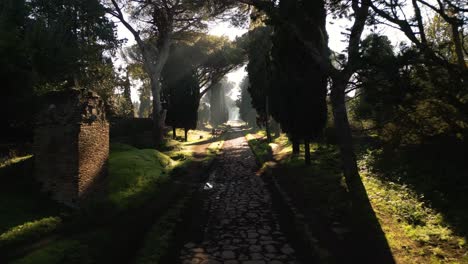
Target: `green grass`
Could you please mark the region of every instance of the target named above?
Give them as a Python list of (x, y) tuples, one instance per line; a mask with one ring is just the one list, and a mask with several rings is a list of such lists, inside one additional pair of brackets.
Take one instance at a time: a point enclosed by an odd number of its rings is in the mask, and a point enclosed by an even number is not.
[(186, 196), (184, 199), (182, 199), (169, 210), (157, 223), (152, 226), (151, 230), (147, 233), (144, 244), (139, 252), (137, 257), (135, 263), (140, 264), (154, 264), (163, 263), (163, 259), (166, 255), (171, 245), (172, 240), (174, 236), (175, 229), (180, 220), (181, 214), (184, 207), (188, 200)]
[[(113, 249), (120, 248), (121, 240), (112, 239), (117, 227), (111, 223), (104, 227), (82, 226), (93, 225), (94, 219), (80, 221), (81, 214), (76, 214), (65, 222), (58, 216), (69, 215), (69, 210), (53, 201), (40, 191), (40, 186), (33, 180), (31, 156), (7, 161), (1, 164), (0, 175), (5, 184), (0, 185), (0, 249), (4, 246), (20, 246), (41, 239), (42, 246), (12, 263), (93, 263), (93, 261), (105, 262), (107, 256), (111, 256)], [(177, 173), (173, 170), (187, 167), (195, 159), (194, 150), (200, 151), (204, 141), (209, 142), (206, 158), (197, 160), (204, 162), (218, 153), (223, 144), (223, 140), (212, 141), (208, 131), (191, 131), (188, 142), (169, 140), (162, 151), (151, 149), (139, 149), (123, 144), (111, 144), (109, 163), (109, 173), (107, 179), (108, 189), (100, 195), (93, 196), (85, 212), (94, 212), (93, 209), (103, 209), (102, 215), (123, 213), (129, 210), (136, 212), (150, 200), (155, 203), (166, 203), (160, 193), (161, 185), (170, 186), (171, 175), (183, 173), (183, 169)], [(141, 252), (141, 259), (156, 259), (155, 255), (166, 248), (175, 227), (175, 220), (181, 212), (182, 201), (178, 202), (155, 224), (146, 238), (145, 250)], [(73, 224), (72, 228), (83, 228), (84, 232), (60, 237), (46, 236), (61, 228), (71, 231), (68, 222)], [(121, 227), (123, 233), (125, 229), (132, 230), (136, 227)], [(84, 217), (93, 217), (93, 214), (84, 213)], [(136, 221), (122, 219), (123, 223)], [(127, 219), (133, 219), (130, 214)]]
[[(189, 130), (188, 133), (188, 142), (192, 143), (192, 144), (210, 139), (212, 137), (210, 132), (209, 131), (201, 130)], [(177, 140), (182, 141), (184, 140), (184, 129), (177, 128), (176, 131), (177, 136)], [(166, 138), (171, 138), (173, 137), (172, 130), (171, 128), (171, 130), (167, 132), (166, 136), (168, 137)]]
[(32, 156), (27, 156), (14, 158), (3, 162), (0, 166), (0, 178), (3, 182), (0, 186), (0, 249), (4, 247), (24, 242), (32, 242), (44, 235), (52, 232), (59, 228), (61, 220), (58, 216), (69, 211), (51, 199), (46, 195), (40, 191), (40, 186), (35, 180), (33, 176), (33, 161)]
[(223, 146), (225, 141), (224, 140), (220, 140), (215, 142), (214, 142), (210, 144), (207, 148), (207, 159), (211, 159), (212, 158), (219, 153)]
[(109, 160), (109, 198), (113, 205), (120, 209), (126, 209), (131, 207), (140, 205), (155, 193), (159, 184), (167, 180), (171, 171), (177, 163), (165, 154), (156, 150), (148, 149), (138, 149), (127, 145), (119, 144), (112, 144)]
[(47, 264), (56, 263), (79, 264), (84, 264), (93, 263), (88, 253), (89, 249), (86, 245), (81, 244), (79, 241), (73, 240), (63, 240), (54, 242), (41, 249), (34, 251), (26, 256), (11, 263), (14, 264)]
[(371, 169), (372, 151), (368, 155), (364, 155), (360, 161), (361, 173), (361, 177), (366, 188), (369, 198), (379, 220), (386, 234), (387, 240), (398, 263), (468, 263), (468, 248), (466, 244), (466, 239), (455, 232), (453, 227), (448, 223), (442, 214), (433, 208), (425, 201), (424, 197), (405, 185), (400, 183), (382, 179)]
[[(372, 155), (363, 155), (360, 160), (361, 176), (371, 203), (386, 237), (394, 257), (397, 263), (468, 263), (468, 248), (465, 238), (457, 234), (444, 218), (442, 214), (426, 203), (424, 197), (418, 194), (408, 186), (380, 178), (372, 169)], [(284, 189), (307, 218), (309, 213), (314, 212), (311, 217), (322, 218), (329, 222), (335, 222), (346, 223), (349, 207), (344, 180), (340, 167), (339, 153), (335, 147), (322, 144), (311, 144), (312, 160), (312, 165), (308, 167), (303, 165), (303, 155), (293, 156), (291, 144), (283, 134), (271, 145), (274, 150), (275, 157), (281, 165), (274, 174)], [(247, 139), (256, 140), (250, 146), (257, 155), (264, 155), (266, 149), (269, 145), (253, 136), (248, 134)], [(257, 133), (257, 137), (263, 135)]]
[(62, 222), (61, 218), (57, 217), (49, 217), (30, 222), (25, 223), (21, 225), (14, 227), (0, 235), (0, 248), (9, 245), (16, 243), (35, 240), (43, 236), (56, 230), (61, 226)]
[(247, 134), (246, 137), (248, 143), (250, 147), (251, 148), (255, 150), (253, 152), (255, 156), (258, 163), (262, 164), (272, 159), (272, 149), (265, 138), (261, 137), (261, 134), (254, 135), (250, 134)]

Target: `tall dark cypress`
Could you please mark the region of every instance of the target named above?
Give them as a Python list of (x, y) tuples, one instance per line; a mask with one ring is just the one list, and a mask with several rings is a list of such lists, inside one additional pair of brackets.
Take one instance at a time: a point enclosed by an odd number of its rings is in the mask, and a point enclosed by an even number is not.
[(167, 111), (166, 124), (174, 128), (183, 128), (185, 131), (185, 140), (187, 140), (187, 134), (188, 130), (196, 128), (198, 119), (199, 97), (200, 89), (198, 81), (195, 75), (195, 69), (187, 59), (184, 59), (183, 53), (179, 53), (178, 47), (174, 47), (163, 71), (163, 97)]
[[(273, 114), (282, 126), (283, 131), (287, 132), (296, 140), (300, 140), (307, 144), (320, 136), (326, 124), (327, 116), (327, 106), (326, 102), (327, 90), (327, 77), (324, 71), (314, 61), (304, 42), (311, 44), (318, 50), (324, 50), (327, 45), (327, 38), (325, 28), (325, 15), (322, 1), (280, 0), (280, 9), (281, 23), (276, 27), (272, 38), (273, 46), (271, 55), (273, 60), (272, 75), (273, 80), (272, 97)], [(306, 153), (306, 163), (310, 163), (310, 154)], [(296, 33), (292, 30), (291, 25), (294, 25)]]

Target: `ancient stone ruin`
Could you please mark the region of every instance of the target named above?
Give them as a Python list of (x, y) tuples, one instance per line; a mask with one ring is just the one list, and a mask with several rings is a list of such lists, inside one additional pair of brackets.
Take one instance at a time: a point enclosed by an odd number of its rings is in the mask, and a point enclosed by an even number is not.
[(79, 207), (81, 203), (90, 193), (99, 188), (100, 183), (107, 172), (107, 167), (109, 152), (109, 125), (106, 119), (104, 102), (97, 94), (91, 91), (73, 89), (65, 91), (54, 92), (45, 96), (42, 108), (38, 114), (34, 138), (35, 172), (35, 176), (42, 184), (43, 191), (50, 193), (53, 199), (72, 207)]

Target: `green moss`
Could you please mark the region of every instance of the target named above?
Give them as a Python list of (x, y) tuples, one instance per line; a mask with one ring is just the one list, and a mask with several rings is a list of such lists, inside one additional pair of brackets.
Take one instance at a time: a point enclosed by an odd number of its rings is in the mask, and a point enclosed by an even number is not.
[(173, 169), (174, 162), (170, 157), (156, 150), (148, 149), (137, 149), (130, 146), (120, 144), (112, 147), (109, 159), (109, 198), (112, 203), (121, 209), (139, 205), (151, 196), (152, 192), (156, 191), (158, 184), (168, 179), (169, 172)]
[(75, 264), (83, 264), (92, 263), (91, 259), (88, 253), (88, 248), (84, 245), (77, 241), (73, 240), (64, 240), (52, 243), (45, 247), (35, 251), (20, 259), (11, 263), (16, 264), (56, 264), (60, 263)]
[(15, 227), (0, 235), (0, 247), (14, 243), (37, 239), (44, 235), (49, 233), (57, 229), (62, 223), (61, 219), (58, 217), (48, 217), (36, 221), (28, 222), (24, 224)]

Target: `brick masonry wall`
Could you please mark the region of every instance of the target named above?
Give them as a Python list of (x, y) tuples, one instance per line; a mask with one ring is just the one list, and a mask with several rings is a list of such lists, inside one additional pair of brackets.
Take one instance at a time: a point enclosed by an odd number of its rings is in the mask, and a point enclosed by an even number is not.
[(90, 124), (83, 124), (80, 126), (80, 130), (78, 142), (79, 164), (78, 189), (78, 196), (83, 199), (90, 191), (98, 191), (100, 182), (107, 173), (107, 169), (109, 153), (109, 124), (104, 121), (101, 121)]
[(75, 206), (77, 201), (78, 187), (78, 178), (76, 177), (78, 173), (78, 145), (76, 139), (79, 131), (79, 127), (76, 123), (72, 125), (62, 125), (39, 127), (35, 129), (34, 145), (35, 159), (35, 176), (42, 184), (42, 190), (51, 194), (52, 198), (70, 206)]
[(107, 173), (107, 166), (109, 154), (109, 125), (106, 119), (103, 102), (98, 95), (91, 91), (71, 89), (66, 91), (54, 92), (46, 96), (43, 109), (38, 114), (34, 138), (35, 170), (35, 176), (42, 184), (43, 191), (50, 193), (53, 199), (72, 207), (78, 207), (90, 192), (99, 190), (98, 185), (102, 182), (101, 180)]

